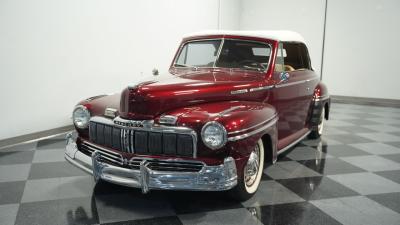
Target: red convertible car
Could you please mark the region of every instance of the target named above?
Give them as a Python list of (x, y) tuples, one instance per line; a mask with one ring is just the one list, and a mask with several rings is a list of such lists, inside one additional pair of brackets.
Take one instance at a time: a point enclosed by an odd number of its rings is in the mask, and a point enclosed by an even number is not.
[(242, 200), (248, 199), (257, 191), (266, 162), (275, 163), (278, 155), (284, 152), (306, 137), (317, 138), (321, 135), (323, 128), (323, 121), (329, 117), (330, 99), (326, 87), (313, 70), (305, 41), (299, 34), (289, 31), (208, 31), (185, 36), (171, 64), (168, 74), (157, 76), (155, 80), (128, 85), (121, 93), (91, 97), (78, 103), (73, 112), (73, 121), (77, 131), (67, 135), (67, 143), (65, 157), (70, 163), (92, 174), (96, 181), (102, 180), (122, 185), (139, 188), (145, 193), (152, 189), (214, 191), (229, 191), (233, 197)]

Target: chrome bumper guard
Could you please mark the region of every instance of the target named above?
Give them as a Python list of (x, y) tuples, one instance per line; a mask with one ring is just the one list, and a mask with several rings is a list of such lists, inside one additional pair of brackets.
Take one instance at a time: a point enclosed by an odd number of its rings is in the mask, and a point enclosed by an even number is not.
[(146, 159), (141, 160), (139, 169), (129, 169), (108, 164), (100, 160), (101, 155), (99, 151), (94, 151), (91, 157), (78, 150), (75, 139), (72, 134), (67, 134), (67, 144), (65, 153), (65, 157), (67, 161), (81, 169), (93, 175), (95, 181), (102, 180), (121, 185), (138, 188), (141, 188), (143, 193), (147, 193), (152, 189), (177, 190), (208, 191), (221, 191), (228, 190), (237, 185), (237, 174), (235, 160), (231, 157), (225, 158), (224, 163), (216, 166), (210, 166), (204, 165), (202, 169), (198, 172), (159, 171), (156, 171), (149, 168)]

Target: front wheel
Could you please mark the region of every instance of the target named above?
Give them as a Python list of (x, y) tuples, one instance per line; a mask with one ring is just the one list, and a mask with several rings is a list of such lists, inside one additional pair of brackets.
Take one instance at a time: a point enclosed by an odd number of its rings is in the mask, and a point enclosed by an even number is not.
[(263, 171), (264, 163), (264, 148), (262, 140), (260, 139), (255, 146), (249, 157), (247, 162), (243, 170), (243, 177), (239, 178), (237, 186), (230, 191), (231, 196), (235, 199), (242, 201), (246, 200), (250, 198), (254, 195), (258, 188), (260, 183)]

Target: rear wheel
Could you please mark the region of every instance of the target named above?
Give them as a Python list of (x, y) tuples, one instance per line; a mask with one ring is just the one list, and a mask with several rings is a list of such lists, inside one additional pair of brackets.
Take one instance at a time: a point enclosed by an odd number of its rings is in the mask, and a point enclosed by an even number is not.
[(325, 107), (322, 107), (322, 108), (320, 116), (319, 123), (317, 127), (313, 129), (309, 135), (310, 138), (312, 139), (316, 139), (320, 137), (321, 137), (323, 131), (324, 125), (324, 119), (325, 111)]
[(258, 188), (260, 183), (263, 171), (264, 163), (264, 148), (262, 140), (260, 139), (255, 146), (249, 157), (247, 162), (243, 170), (243, 177), (240, 179), (239, 177), (238, 183), (236, 187), (230, 191), (231, 196), (235, 199), (242, 201), (246, 200), (250, 198), (254, 195)]

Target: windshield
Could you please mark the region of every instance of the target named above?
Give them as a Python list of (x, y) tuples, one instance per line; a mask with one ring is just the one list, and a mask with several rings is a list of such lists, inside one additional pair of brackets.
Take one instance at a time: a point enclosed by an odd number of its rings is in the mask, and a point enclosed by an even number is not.
[(210, 40), (187, 42), (182, 48), (174, 64), (175, 67), (211, 67), (234, 68), (247, 69), (251, 70), (264, 71), (267, 69), (271, 51), (270, 45), (263, 43), (250, 41), (226, 39), (224, 40), (218, 39), (220, 40)]

